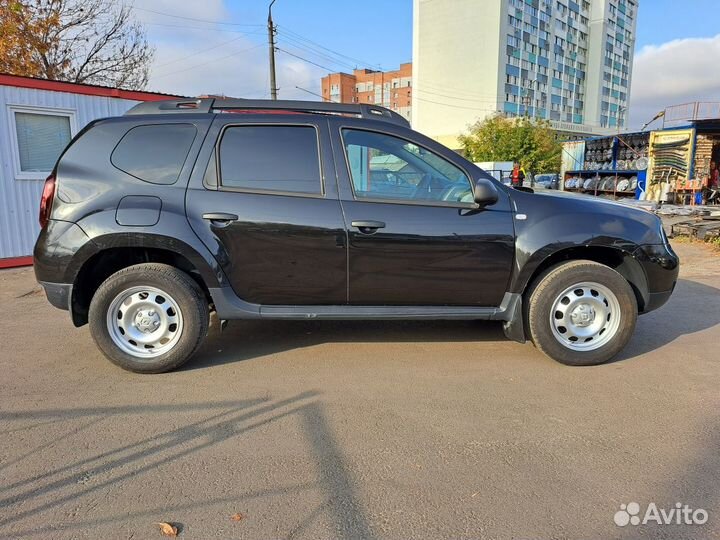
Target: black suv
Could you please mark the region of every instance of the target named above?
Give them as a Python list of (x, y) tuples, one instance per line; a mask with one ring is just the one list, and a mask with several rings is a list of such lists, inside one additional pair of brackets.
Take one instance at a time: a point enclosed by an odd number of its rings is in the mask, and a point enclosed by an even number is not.
[(624, 347), (634, 331), (637, 315), (658, 308), (671, 296), (680, 265), (656, 216), (645, 211), (591, 198), (507, 188), (453, 151), (412, 130), (402, 117), (382, 107), (309, 102), (202, 99), (138, 104), (123, 117), (94, 120), (69, 144), (44, 186), (40, 215), (42, 229), (34, 250), (36, 276), (53, 305), (69, 311), (76, 327), (88, 323), (97, 345), (113, 363), (135, 372), (156, 373), (176, 368), (191, 357), (206, 336), (211, 309), (221, 319), (471, 319), (503, 321), (506, 336), (521, 343), (528, 338), (547, 355), (565, 364), (586, 365), (608, 361)]

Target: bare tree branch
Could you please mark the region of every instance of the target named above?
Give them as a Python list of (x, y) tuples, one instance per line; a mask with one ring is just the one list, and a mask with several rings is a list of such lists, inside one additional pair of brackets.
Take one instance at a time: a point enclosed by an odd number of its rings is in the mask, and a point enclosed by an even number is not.
[(131, 7), (112, 0), (0, 0), (0, 56), (5, 50), (23, 52), (23, 61), (13, 68), (12, 58), (0, 60), (0, 69), (12, 72), (20, 72), (57, 80), (113, 86), (131, 89), (141, 89), (146, 86), (154, 50), (148, 44), (144, 27), (134, 19)]

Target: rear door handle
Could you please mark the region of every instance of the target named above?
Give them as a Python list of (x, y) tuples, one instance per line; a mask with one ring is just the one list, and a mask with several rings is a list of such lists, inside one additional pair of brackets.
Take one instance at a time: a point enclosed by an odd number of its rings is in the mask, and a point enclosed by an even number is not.
[(351, 225), (359, 230), (362, 234), (371, 234), (377, 231), (377, 230), (386, 226), (384, 222), (380, 221), (368, 220), (359, 220), (355, 221), (351, 221)]
[(212, 222), (221, 226), (227, 226), (232, 222), (238, 220), (238, 216), (234, 214), (229, 213), (217, 212), (212, 212), (208, 213), (205, 213), (202, 215), (203, 219), (208, 220)]

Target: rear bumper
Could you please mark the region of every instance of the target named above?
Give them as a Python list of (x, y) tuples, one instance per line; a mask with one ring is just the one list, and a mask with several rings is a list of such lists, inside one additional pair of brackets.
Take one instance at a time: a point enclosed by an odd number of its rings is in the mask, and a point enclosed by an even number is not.
[(33, 254), (34, 258), (33, 264), (37, 282), (58, 283), (72, 283), (75, 277), (71, 270), (74, 257), (78, 251), (92, 242), (82, 229), (77, 224), (56, 220), (50, 220), (47, 226), (41, 230), (35, 245)]
[(65, 310), (70, 310), (71, 308), (72, 290), (73, 286), (72, 284), (58, 283), (39, 281), (40, 285), (44, 288), (45, 293), (48, 300), (54, 307)]

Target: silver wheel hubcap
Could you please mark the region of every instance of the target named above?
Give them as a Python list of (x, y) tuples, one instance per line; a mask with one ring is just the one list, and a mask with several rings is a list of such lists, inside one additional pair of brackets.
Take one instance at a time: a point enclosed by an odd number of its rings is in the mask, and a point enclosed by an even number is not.
[(177, 303), (169, 294), (155, 287), (133, 287), (118, 294), (110, 304), (107, 314), (107, 325), (110, 337), (121, 350), (135, 357), (148, 359), (156, 357), (167, 352), (175, 346), (182, 334), (183, 324), (182, 314)]
[(604, 286), (594, 282), (582, 282), (568, 288), (559, 295), (553, 303), (550, 315), (550, 322), (554, 337), (565, 347), (577, 351), (588, 351), (600, 348), (611, 340), (617, 334), (621, 320), (620, 306), (616, 296), (611, 290)]

